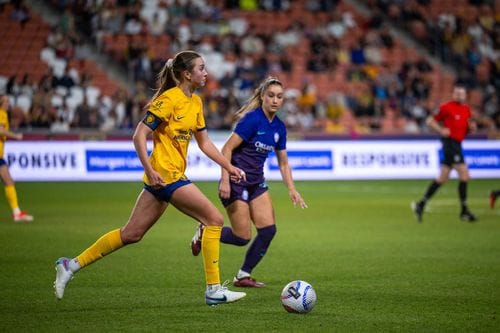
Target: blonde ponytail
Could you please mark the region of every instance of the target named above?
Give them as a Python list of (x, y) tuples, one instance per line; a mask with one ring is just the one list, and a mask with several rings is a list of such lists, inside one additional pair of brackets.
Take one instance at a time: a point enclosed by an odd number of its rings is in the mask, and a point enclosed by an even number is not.
[(162, 69), (158, 74), (158, 87), (155, 91), (155, 93), (151, 100), (152, 101), (162, 94), (163, 92), (176, 86), (180, 82), (181, 78), (181, 73), (185, 70), (192, 71), (194, 64), (194, 59), (202, 57), (199, 53), (192, 51), (182, 51), (175, 55), (173, 59), (171, 58), (166, 61)]

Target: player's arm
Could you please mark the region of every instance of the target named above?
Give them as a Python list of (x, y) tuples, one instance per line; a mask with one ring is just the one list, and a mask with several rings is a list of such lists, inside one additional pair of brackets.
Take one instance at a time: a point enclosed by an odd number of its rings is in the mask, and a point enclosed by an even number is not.
[[(244, 140), (237, 134), (233, 132), (226, 142), (222, 148), (221, 152), (224, 157), (229, 161), (231, 161), (233, 152)], [(219, 185), (219, 193), (220, 197), (225, 199), (229, 198), (230, 194), (230, 176), (228, 172), (223, 168), (221, 168), (221, 179)]]
[(18, 140), (22, 140), (23, 138), (23, 134), (21, 133), (15, 133), (11, 131), (7, 130), (6, 130), (4, 125), (0, 125), (0, 136), (4, 136), (7, 138)]
[(157, 171), (153, 169), (150, 162), (147, 150), (147, 140), (148, 136), (152, 133), (153, 129), (148, 125), (143, 121), (138, 124), (133, 135), (133, 141), (135, 149), (147, 176), (149, 181), (150, 186), (154, 188), (164, 185), (164, 182), (161, 176)]
[(230, 162), (217, 148), (209, 137), (207, 129), (203, 129), (194, 133), (195, 138), (200, 149), (203, 153), (223, 168), (228, 172), (230, 176), (234, 177), (238, 180), (245, 179), (245, 175), (243, 171), (238, 168), (234, 167)]
[(427, 126), (444, 137), (448, 137), (450, 134), (450, 133), (449, 129), (445, 127), (440, 125), (440, 124), (435, 118), (432, 114), (431, 116), (430, 115), (426, 120), (426, 122)]
[(285, 149), (281, 150), (277, 150), (275, 151), (278, 161), (280, 172), (283, 180), (285, 184), (288, 189), (290, 197), (295, 207), (298, 203), (301, 208), (307, 208), (307, 205), (295, 187), (294, 181), (292, 176), (292, 172), (288, 162), (288, 158), (287, 153)]

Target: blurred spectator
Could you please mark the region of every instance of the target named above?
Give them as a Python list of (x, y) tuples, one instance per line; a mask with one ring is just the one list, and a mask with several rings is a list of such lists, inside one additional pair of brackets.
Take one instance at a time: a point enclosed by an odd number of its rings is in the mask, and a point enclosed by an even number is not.
[(78, 105), (75, 112), (71, 126), (75, 128), (98, 129), (101, 123), (101, 120), (97, 111), (95, 108), (89, 106), (87, 97), (85, 97), (82, 104)]
[(49, 129), (54, 120), (53, 115), (49, 110), (49, 108), (47, 108), (42, 105), (34, 105), (29, 114), (28, 120), (28, 124), (30, 127), (41, 128), (45, 128)]
[(29, 9), (25, 4), (23, 0), (14, 0), (10, 2), (13, 4), (13, 9), (11, 13), (11, 19), (20, 23), (21, 27), (25, 27), (24, 26), (30, 19), (30, 14)]
[[(193, 48), (204, 55), (210, 76), (206, 86), (203, 90), (207, 124), (210, 128), (227, 129), (231, 127), (232, 113), (253, 92), (256, 82), (271, 74), (285, 77), (291, 86), (302, 90), (296, 97), (288, 97), (280, 114), (290, 126), (299, 130), (321, 129), (331, 133), (357, 134), (380, 130), (387, 132), (426, 132), (424, 119), (433, 105), (443, 80), (439, 65), (431, 66), (428, 60), (405, 50), (392, 34), (387, 19), (407, 29), (417, 41), (422, 43), (447, 63), (456, 65), (459, 79), (479, 92), (476, 99), (478, 120), (481, 128), (490, 130), (497, 127), (498, 111), (498, 53), (499, 27), (495, 24), (492, 6), (480, 4), (467, 17), (452, 9), (436, 14), (430, 10), (436, 2), (423, 0), (403, 1), (396, 0), (370, 1), (373, 15), (367, 19), (344, 8), (335, 11), (338, 1), (307, 0), (303, 2), (266, 0), (236, 1), (182, 0), (136, 1), (56, 2), (61, 11), (59, 25), (53, 29), (47, 41), (51, 54), (45, 52), (43, 57), (51, 69), (38, 83), (22, 82), (20, 74), (10, 78), (5, 85), (13, 97), (33, 95), (32, 106), (42, 107), (63, 131), (65, 122), (73, 126), (83, 118), (95, 118), (97, 123), (88, 126), (106, 131), (133, 128), (140, 119), (157, 78), (152, 74), (181, 48)], [(102, 52), (108, 49), (114, 60), (124, 65), (136, 89), (129, 94), (123, 91), (104, 99), (92, 84), (102, 79), (85, 64), (92, 51), (87, 45), (88, 40), (94, 42)], [(86, 108), (95, 109), (97, 116), (87, 117), (81, 106), (86, 104)], [(275, 21), (270, 23), (267, 14), (274, 15)], [(50, 116), (52, 108), (57, 108), (56, 116)], [(281, 20), (285, 17), (291, 19), (284, 25)]]
[(161, 2), (158, 8), (152, 9), (154, 10), (149, 9), (151, 7), (143, 7), (140, 14), (143, 19), (147, 22), (148, 28), (148, 32), (153, 35), (158, 36), (166, 32), (166, 28), (169, 17), (169, 13), (168, 12), (166, 3)]
[(118, 116), (115, 110), (111, 109), (107, 114), (106, 117), (99, 127), (100, 131), (105, 132), (110, 132), (117, 129), (119, 124), (118, 121)]
[(75, 84), (74, 80), (70, 74), (69, 73), (69, 69), (66, 67), (63, 74), (60, 78), (56, 79), (56, 86), (60, 86), (65, 88), (68, 89), (69, 89), (76, 85)]
[(65, 119), (61, 116), (58, 116), (52, 123), (50, 126), (50, 132), (55, 133), (65, 133), (69, 132), (70, 126), (68, 122), (64, 120)]

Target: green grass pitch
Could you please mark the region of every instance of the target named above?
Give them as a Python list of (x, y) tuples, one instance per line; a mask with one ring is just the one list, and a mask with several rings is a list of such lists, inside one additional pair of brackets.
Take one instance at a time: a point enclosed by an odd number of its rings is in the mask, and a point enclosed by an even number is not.
[[(411, 201), (421, 196), (430, 180), (394, 181), (343, 181), (297, 182), (297, 187), (309, 205), (308, 209), (293, 208), (283, 183), (270, 182), (277, 220), (278, 233), (266, 256), (253, 273), (255, 277), (267, 283), (267, 287), (260, 290), (246, 290), (249, 296), (233, 304), (210, 307), (204, 304), (204, 280), (201, 257), (192, 257), (188, 245), (197, 224), (171, 207), (140, 243), (127, 247), (80, 271), (66, 289), (65, 298), (59, 302), (53, 295), (54, 263), (59, 256), (76, 256), (104, 233), (125, 223), (141, 187), (140, 183), (119, 182), (103, 183), (17, 183), (21, 205), (35, 215), (36, 222), (21, 224), (12, 223), (5, 199), (0, 206), (0, 331), (67, 332), (101, 332), (124, 331), (167, 332), (500, 332), (500, 201), (494, 211), (488, 207), (488, 194), (491, 189), (500, 188), (500, 179), (490, 180), (471, 180), (469, 187), (470, 209), (479, 216), (479, 223), (471, 224), (458, 220), (457, 181), (449, 181), (429, 203), (422, 225), (417, 223), (409, 207)], [(307, 315), (288, 314), (281, 306), (279, 295), (285, 285), (296, 278), (311, 282), (318, 295), (316, 307)], [(231, 279), (241, 264), (245, 249), (221, 244), (221, 279)], [(197, 182), (198, 186), (222, 209), (216, 197), (217, 183)]]

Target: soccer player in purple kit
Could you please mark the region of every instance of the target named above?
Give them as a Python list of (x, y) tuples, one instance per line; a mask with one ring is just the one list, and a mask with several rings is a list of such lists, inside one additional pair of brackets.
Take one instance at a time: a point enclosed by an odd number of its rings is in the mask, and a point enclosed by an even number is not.
[[(272, 202), (264, 176), (264, 163), (270, 153), (275, 151), (282, 178), (287, 187), (294, 206), (298, 205), (302, 208), (308, 207), (295, 187), (286, 151), (286, 128), (284, 124), (276, 115), (283, 103), (284, 88), (282, 83), (273, 76), (264, 80), (244, 106), (237, 113), (238, 122), (233, 132), (222, 148), (222, 154), (231, 161), (233, 165), (243, 170), (246, 175), (246, 180), (238, 182), (232, 180), (227, 172), (223, 169), (219, 186), (219, 197), (225, 207), (231, 223), (231, 227), (226, 226), (222, 228), (221, 242), (238, 246), (243, 246), (249, 243), (252, 237), (252, 223), (256, 226), (257, 234), (247, 251), (243, 264), (233, 280), (234, 286), (260, 288), (266, 285), (251, 277), (252, 271), (264, 256), (276, 232), (275, 217)], [(200, 224), (191, 243), (192, 254), (196, 256), (200, 253), (203, 228)]]

